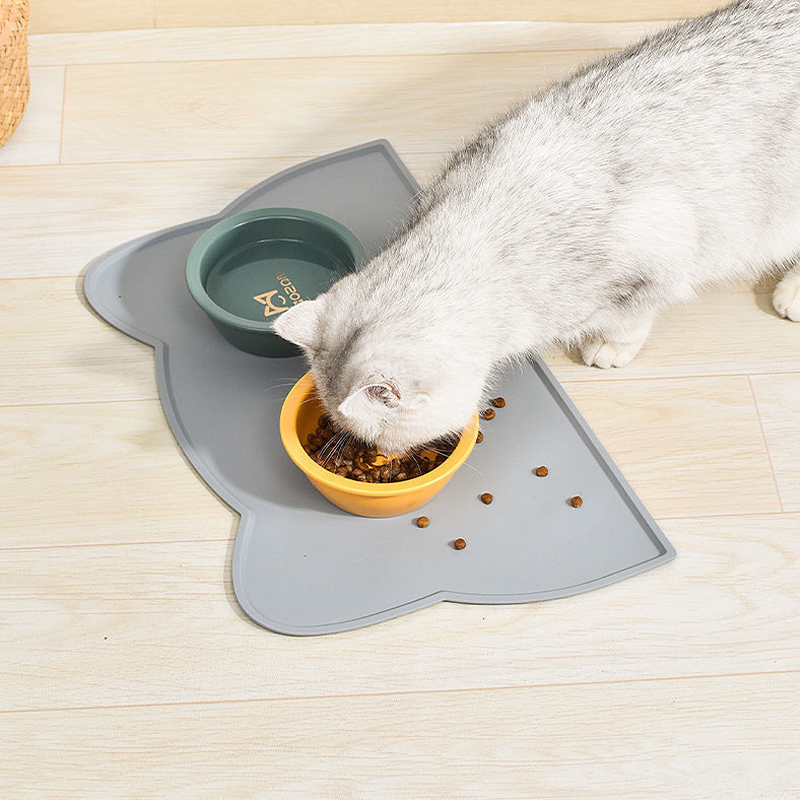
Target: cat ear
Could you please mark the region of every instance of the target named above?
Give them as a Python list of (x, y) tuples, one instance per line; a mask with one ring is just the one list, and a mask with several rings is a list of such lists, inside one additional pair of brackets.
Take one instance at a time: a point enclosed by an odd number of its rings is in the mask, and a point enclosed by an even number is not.
[(273, 324), (273, 331), (283, 338), (305, 349), (313, 348), (318, 339), (323, 302), (321, 299), (302, 301), (279, 315)]
[(394, 381), (382, 379), (383, 380), (373, 380), (354, 391), (339, 405), (338, 410), (346, 417), (363, 422), (372, 422), (382, 418), (387, 409), (397, 408), (401, 399), (401, 393)]

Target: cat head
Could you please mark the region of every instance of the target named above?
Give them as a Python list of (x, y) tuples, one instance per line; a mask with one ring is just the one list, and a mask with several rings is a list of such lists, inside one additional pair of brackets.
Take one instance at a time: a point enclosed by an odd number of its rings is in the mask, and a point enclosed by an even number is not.
[(433, 326), (400, 325), (377, 311), (382, 303), (364, 301), (362, 295), (349, 291), (346, 279), (316, 299), (300, 303), (279, 316), (274, 325), (275, 332), (302, 348), (309, 360), (320, 400), (337, 427), (385, 452), (401, 453), (449, 434), (457, 436), (472, 417), (482, 394), (484, 376), (470, 367), (463, 355)]

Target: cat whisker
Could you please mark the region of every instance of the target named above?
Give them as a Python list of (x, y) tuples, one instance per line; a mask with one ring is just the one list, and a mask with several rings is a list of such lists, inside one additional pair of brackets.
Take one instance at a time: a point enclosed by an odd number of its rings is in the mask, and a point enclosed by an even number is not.
[(345, 432), (338, 432), (321, 447), (320, 456), (327, 460), (334, 458), (341, 452), (347, 441), (348, 434)]
[(285, 389), (290, 388), (294, 386), (296, 382), (288, 382), (284, 383), (277, 383), (269, 386), (264, 390), (267, 392), (278, 389)]
[(462, 464), (462, 467), (465, 467), (471, 470), (482, 478), (486, 480), (486, 475), (467, 461)]
[(320, 457), (326, 458), (330, 455), (332, 451), (335, 446), (336, 439), (342, 434), (337, 433), (327, 441), (323, 445), (318, 452)]

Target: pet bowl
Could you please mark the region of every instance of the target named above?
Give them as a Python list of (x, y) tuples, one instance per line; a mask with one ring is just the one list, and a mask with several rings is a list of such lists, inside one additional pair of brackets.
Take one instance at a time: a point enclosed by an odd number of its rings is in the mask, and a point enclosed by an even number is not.
[(464, 462), (474, 447), (478, 431), (478, 416), (477, 412), (464, 430), (452, 454), (438, 467), (419, 477), (390, 483), (366, 483), (334, 474), (316, 463), (302, 448), (308, 435), (317, 429), (318, 419), (324, 410), (316, 396), (316, 389), (311, 373), (307, 373), (291, 389), (284, 402), (280, 417), (280, 434), (286, 452), (319, 492), (335, 505), (351, 513), (368, 517), (391, 517), (410, 512), (421, 507), (440, 491)]
[(199, 237), (189, 255), (186, 267), (186, 278), (190, 293), (224, 337), (239, 349), (260, 356), (280, 357), (300, 355), (300, 351), (273, 332), (273, 324), (280, 314), (300, 302), (314, 298), (328, 289), (330, 285), (360, 265), (365, 257), (364, 249), (354, 234), (336, 220), (312, 211), (294, 208), (266, 208), (233, 215), (212, 226)]

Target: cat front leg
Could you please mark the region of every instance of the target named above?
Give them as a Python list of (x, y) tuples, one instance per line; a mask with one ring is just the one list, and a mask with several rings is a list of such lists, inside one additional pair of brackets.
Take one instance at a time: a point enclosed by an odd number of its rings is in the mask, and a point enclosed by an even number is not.
[(581, 346), (581, 354), (585, 364), (605, 369), (627, 366), (643, 346), (651, 330), (656, 312), (647, 312), (635, 317), (619, 318), (602, 325), (602, 335), (590, 337)]
[(800, 322), (800, 265), (797, 265), (785, 275), (775, 288), (772, 299), (774, 308), (780, 316), (796, 322)]

